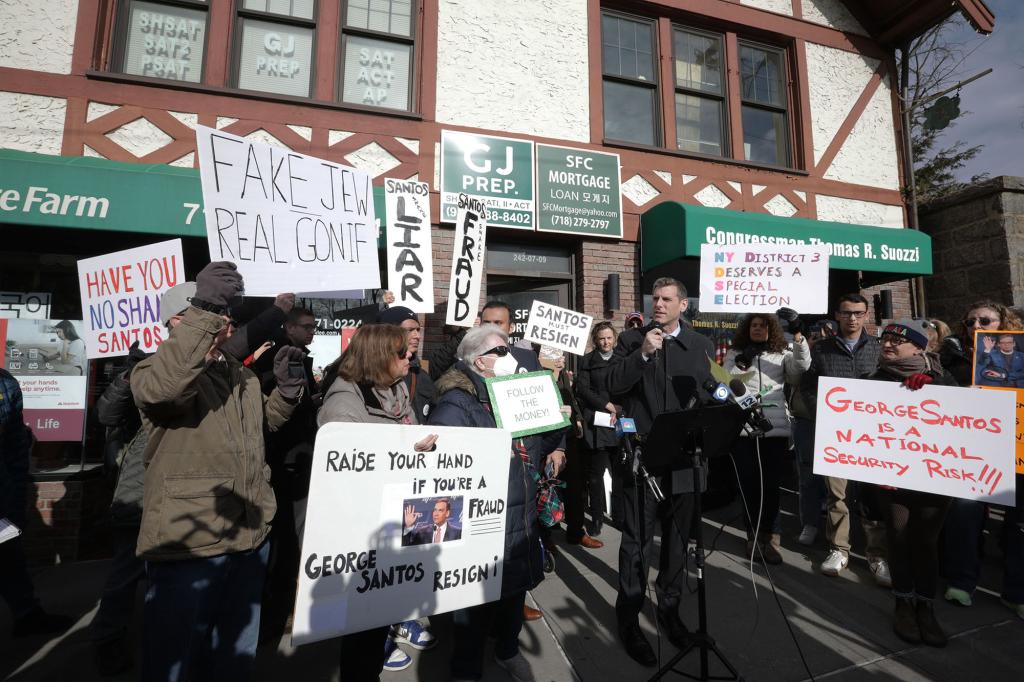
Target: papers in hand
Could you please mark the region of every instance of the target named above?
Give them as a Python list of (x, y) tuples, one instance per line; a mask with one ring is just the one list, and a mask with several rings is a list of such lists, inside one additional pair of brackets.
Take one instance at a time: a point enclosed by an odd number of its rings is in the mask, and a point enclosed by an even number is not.
[(0, 518), (0, 544), (17, 537), (23, 532), (14, 524), (6, 518)]
[(598, 427), (614, 428), (614, 417), (609, 413), (601, 411), (595, 411), (594, 416), (594, 425)]

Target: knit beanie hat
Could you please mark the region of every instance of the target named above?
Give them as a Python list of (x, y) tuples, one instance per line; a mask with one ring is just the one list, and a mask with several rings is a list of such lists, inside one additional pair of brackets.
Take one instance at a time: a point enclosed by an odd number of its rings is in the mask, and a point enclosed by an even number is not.
[(895, 320), (886, 325), (883, 331), (883, 335), (894, 335), (906, 339), (922, 349), (928, 348), (929, 338), (927, 332), (929, 325), (927, 321), (908, 318), (904, 318)]
[(377, 315), (376, 319), (377, 323), (399, 326), (406, 320), (418, 320), (417, 315), (407, 307), (399, 306), (393, 306), (380, 311)]

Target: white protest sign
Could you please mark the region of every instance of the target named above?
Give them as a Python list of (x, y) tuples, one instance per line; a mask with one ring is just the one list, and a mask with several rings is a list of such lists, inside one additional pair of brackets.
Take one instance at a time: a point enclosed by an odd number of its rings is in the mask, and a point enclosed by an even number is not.
[(472, 327), (476, 319), (483, 273), (486, 242), (487, 220), (487, 211), (482, 201), (464, 194), (459, 194), (452, 257), (452, 264), (446, 318), (446, 324), (454, 326)]
[(78, 261), (79, 284), (84, 322), (84, 337), (89, 359), (126, 355), (134, 341), (139, 341), (139, 348), (146, 352), (154, 352), (166, 334), (160, 315), (160, 298), (164, 291), (185, 281), (181, 239), (175, 239)]
[(26, 293), (20, 292), (0, 291), (0, 318), (9, 319), (49, 319), (52, 298), (50, 293), (38, 292), (30, 292)]
[(234, 261), (245, 280), (245, 294), (274, 296), (284, 288), (297, 292), (325, 292), (380, 288), (376, 239), (377, 229), (370, 175), (357, 169), (256, 142), (202, 126), (195, 127), (211, 261)]
[(532, 304), (523, 338), (528, 341), (560, 349), (578, 355), (585, 355), (590, 330), (594, 317), (542, 302), (535, 299)]
[(1000, 504), (1014, 504), (1015, 432), (1015, 398), (1014, 393), (930, 385), (913, 392), (897, 382), (819, 378), (813, 473), (817, 474)]
[(749, 313), (754, 312), (774, 313), (779, 307), (788, 307), (803, 313), (827, 313), (829, 253), (826, 245), (751, 244), (747, 245), (725, 245), (701, 244), (699, 309), (702, 313), (725, 312)]
[(403, 306), (417, 313), (434, 313), (433, 269), (429, 188), (428, 183), (407, 181), (385, 178), (385, 190), (388, 285), (395, 297), (394, 305)]
[(514, 438), (549, 431), (569, 426), (569, 419), (560, 409), (562, 404), (561, 397), (551, 372), (539, 371), (485, 379), (495, 419), (499, 427), (511, 431)]
[[(493, 601), (501, 596), (511, 437), (507, 431), (496, 429), (345, 423), (329, 423), (320, 428), (316, 438), (300, 564), (292, 640), (297, 645)], [(413, 444), (431, 434), (438, 434), (435, 451), (415, 453)]]

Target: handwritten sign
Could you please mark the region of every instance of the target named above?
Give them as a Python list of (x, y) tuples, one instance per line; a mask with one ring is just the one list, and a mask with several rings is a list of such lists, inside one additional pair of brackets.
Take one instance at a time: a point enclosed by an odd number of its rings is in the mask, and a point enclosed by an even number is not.
[(456, 221), (446, 319), (446, 324), (455, 326), (472, 327), (476, 318), (479, 301), (485, 255), (488, 212), (481, 200), (459, 193), (457, 205), (458, 210)]
[[(294, 619), (293, 644), (297, 645), (493, 601), (500, 597), (503, 572), (506, 503), (511, 439), (507, 430), (344, 423), (330, 423), (319, 429), (315, 444)], [(413, 444), (431, 434), (439, 435), (432, 452), (416, 453)], [(430, 522), (444, 527), (436, 542)]]
[(167, 289), (185, 281), (181, 239), (176, 239), (78, 261), (79, 286), (84, 320), (84, 336), (89, 359), (126, 355), (131, 345), (137, 341), (141, 350), (152, 353), (163, 340), (165, 332), (160, 313), (160, 297)]
[(196, 131), (210, 258), (214, 261), (226, 260), (236, 263), (245, 280), (246, 294), (273, 296), (283, 288), (298, 292), (328, 292), (380, 288), (376, 241), (377, 229), (370, 175), (357, 169), (256, 142), (198, 125)]
[(546, 370), (485, 379), (495, 419), (499, 428), (511, 430), (513, 437), (517, 437), (555, 430), (569, 425), (569, 418), (559, 410), (562, 404), (561, 397), (552, 374)]
[(827, 313), (829, 252), (825, 245), (787, 245), (759, 244), (723, 246), (704, 243), (701, 247), (699, 308), (703, 312), (761, 312), (774, 313), (779, 307), (789, 307), (804, 313)]
[(1014, 504), (1014, 474), (1015, 402), (1012, 395), (1001, 391), (981, 391), (931, 385), (913, 392), (896, 382), (819, 378), (813, 473), (999, 504)]
[(434, 313), (433, 270), (429, 187), (427, 183), (398, 180), (385, 178), (385, 189), (388, 286), (395, 296), (395, 305), (404, 306), (417, 313)]
[(973, 385), (988, 389), (1002, 390), (1014, 393), (1016, 408), (1016, 474), (1024, 474), (1024, 376), (1021, 372), (1024, 355), (1024, 331), (975, 331), (973, 365), (972, 369)]
[(13, 319), (48, 319), (50, 315), (51, 301), (51, 293), (35, 292), (24, 293), (20, 292), (0, 291), (0, 318)]
[(585, 354), (590, 330), (594, 317), (539, 301), (534, 299), (526, 326), (525, 340), (555, 348), (579, 355)]

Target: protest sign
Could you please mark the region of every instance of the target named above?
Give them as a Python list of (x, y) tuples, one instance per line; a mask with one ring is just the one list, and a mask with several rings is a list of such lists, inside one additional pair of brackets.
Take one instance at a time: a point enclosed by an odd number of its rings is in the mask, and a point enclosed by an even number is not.
[(821, 376), (818, 385), (813, 473), (817, 474), (998, 504), (1014, 504), (1014, 481), (1015, 403), (1012, 395), (999, 391), (979, 391), (931, 384), (913, 392), (897, 382), (842, 379)]
[(972, 369), (973, 385), (988, 389), (1002, 390), (1014, 393), (1016, 408), (1016, 473), (1024, 475), (1024, 331), (987, 331), (979, 330), (975, 333)]
[(505, 376), (492, 377), (485, 380), (496, 422), (499, 428), (507, 429), (512, 432), (513, 438), (549, 431), (569, 426), (568, 416), (561, 412), (562, 400), (552, 374), (546, 370)]
[(465, 193), (482, 200), (487, 208), (489, 226), (534, 230), (536, 204), (534, 186), (534, 146), (532, 141), (443, 130), (441, 136), (440, 191), (441, 221), (447, 224), (457, 220), (461, 194)]
[(446, 318), (446, 324), (455, 326), (470, 327), (474, 325), (478, 310), (484, 263), (489, 212), (479, 199), (460, 194), (458, 200), (458, 209), (453, 246), (452, 263)]
[(276, 295), (286, 281), (289, 290), (300, 292), (332, 292), (380, 288), (376, 237), (377, 231), (371, 179), (368, 173), (343, 165), (255, 142), (203, 126), (195, 127), (211, 262), (227, 260), (236, 263), (245, 281), (247, 295)]
[[(506, 503), (511, 442), (507, 431), (492, 429), (345, 423), (328, 423), (318, 431), (314, 451), (294, 617), (293, 644), (297, 645), (489, 602), (500, 598), (503, 572)], [(439, 435), (434, 451), (415, 453), (414, 444), (431, 434)], [(430, 521), (445, 527), (439, 538), (433, 533)]]
[(825, 245), (791, 245), (757, 244), (724, 246), (704, 243), (701, 247), (700, 276), (700, 308), (702, 312), (774, 313), (779, 307), (790, 307), (802, 313), (826, 313), (828, 308), (828, 282), (829, 254)]
[(88, 367), (85, 342), (79, 337), (83, 332), (83, 321), (19, 319), (0, 319), (0, 347), (3, 351), (3, 365), (19, 382), (23, 394), (24, 420), (39, 441), (81, 441), (85, 422)]
[(532, 305), (525, 333), (523, 338), (528, 341), (549, 346), (579, 355), (585, 354), (593, 317), (543, 302), (535, 300)]
[(537, 143), (537, 159), (538, 231), (556, 232), (615, 238), (621, 238), (623, 233), (620, 180), (620, 160), (617, 154)]
[(434, 313), (433, 269), (429, 188), (427, 183), (398, 180), (385, 178), (386, 226), (388, 285), (395, 297), (394, 305), (403, 306), (417, 313)]
[(46, 319), (50, 318), (51, 293), (35, 292), (24, 293), (20, 292), (0, 291), (0, 318), (13, 319)]
[(181, 239), (175, 239), (78, 261), (79, 284), (85, 328), (85, 341), (89, 359), (126, 355), (133, 343), (138, 342), (141, 351), (154, 352), (167, 333), (161, 321), (160, 302), (162, 292), (185, 281)]

